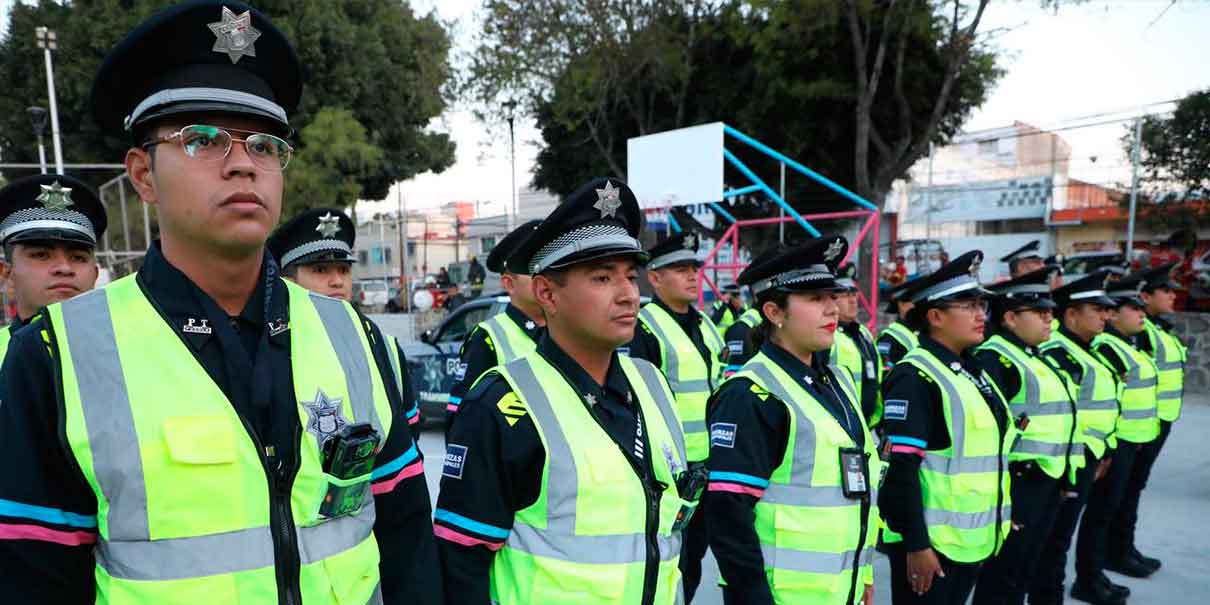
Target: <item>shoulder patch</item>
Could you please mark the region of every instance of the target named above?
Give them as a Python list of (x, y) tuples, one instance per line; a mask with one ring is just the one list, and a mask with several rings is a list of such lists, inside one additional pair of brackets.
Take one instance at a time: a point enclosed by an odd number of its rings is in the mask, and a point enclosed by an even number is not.
[(1001, 354), (1002, 355), (998, 355), (1000, 363), (1006, 367), (1010, 369), (1014, 367), (1012, 362), (1008, 358)]
[(468, 448), (465, 446), (451, 443), (447, 444), (442, 473), (442, 476), (457, 479), (461, 479), (463, 475), (465, 461)]
[(890, 342), (885, 340), (878, 340), (877, 343), (877, 349), (881, 354), (885, 355), (889, 355), (891, 352), (892, 346)]
[(497, 403), (497, 408), (505, 418), (510, 427), (515, 426), (516, 422), (527, 414), (527, 409), (514, 392), (510, 391), (502, 397)]
[(736, 423), (717, 422), (710, 425), (710, 446), (715, 447), (734, 448), (737, 429)]
[(909, 404), (907, 400), (899, 399), (889, 399), (884, 402), (884, 411), (883, 415), (884, 419), (893, 420), (906, 420)]

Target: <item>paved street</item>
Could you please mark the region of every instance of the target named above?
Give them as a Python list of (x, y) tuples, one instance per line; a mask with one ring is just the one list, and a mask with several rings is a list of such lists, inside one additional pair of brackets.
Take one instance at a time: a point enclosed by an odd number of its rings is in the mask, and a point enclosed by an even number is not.
[[(1210, 523), (1210, 465), (1210, 396), (1187, 397), (1182, 417), (1178, 420), (1155, 468), (1150, 482), (1143, 496), (1138, 541), (1141, 551), (1164, 560), (1164, 567), (1149, 579), (1141, 580), (1110, 574), (1114, 581), (1129, 586), (1132, 591), (1131, 604), (1200, 603), (1210, 599)], [(422, 436), (422, 447), (427, 456), (426, 474), (435, 503), (443, 449), (441, 431), (431, 431)], [(717, 570), (712, 557), (708, 556), (703, 587), (694, 601), (694, 605), (721, 605), (723, 596), (715, 587)], [(890, 605), (889, 572), (885, 558), (880, 555), (876, 557), (876, 604)], [(1074, 573), (1069, 567), (1068, 578)]]

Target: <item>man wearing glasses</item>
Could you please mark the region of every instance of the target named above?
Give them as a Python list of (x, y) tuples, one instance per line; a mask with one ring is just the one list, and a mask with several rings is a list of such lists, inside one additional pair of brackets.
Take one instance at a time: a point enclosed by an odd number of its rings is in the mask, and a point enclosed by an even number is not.
[(0, 376), (0, 450), (8, 470), (0, 481), (0, 581), (7, 603), (441, 603), (427, 493), (423, 482), (404, 480), (423, 471), (396, 390), (386, 388), (383, 339), (344, 301), (314, 295), (284, 279), (263, 247), (281, 209), (283, 173), (292, 153), (287, 118), (301, 96), (301, 66), (287, 39), (263, 15), (234, 1), (197, 0), (176, 5), (143, 23), (113, 48), (97, 75), (92, 96), (95, 121), (103, 130), (133, 139), (124, 164), (142, 201), (156, 206), (161, 239), (150, 246), (138, 273), (48, 309), (15, 337)]

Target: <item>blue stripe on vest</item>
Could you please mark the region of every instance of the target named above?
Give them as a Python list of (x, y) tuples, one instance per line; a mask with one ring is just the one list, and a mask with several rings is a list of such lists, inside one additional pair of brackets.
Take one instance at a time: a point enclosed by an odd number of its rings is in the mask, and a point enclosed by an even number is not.
[(769, 481), (761, 478), (741, 473), (718, 471), (711, 471), (708, 478), (712, 481), (730, 481), (742, 483), (763, 489), (768, 487)]
[(384, 465), (373, 470), (371, 474), (371, 480), (375, 480), (395, 473), (417, 459), (419, 456), (414, 442), (411, 447), (404, 453), (394, 460)]
[(95, 516), (87, 516), (51, 508), (0, 499), (0, 516), (18, 517), (40, 521), (46, 523), (91, 529), (97, 528), (97, 521)]
[(451, 524), (474, 532), (489, 537), (500, 539), (506, 539), (509, 534), (509, 530), (500, 528), (473, 520), (444, 509), (437, 509), (434, 516), (436, 520)]

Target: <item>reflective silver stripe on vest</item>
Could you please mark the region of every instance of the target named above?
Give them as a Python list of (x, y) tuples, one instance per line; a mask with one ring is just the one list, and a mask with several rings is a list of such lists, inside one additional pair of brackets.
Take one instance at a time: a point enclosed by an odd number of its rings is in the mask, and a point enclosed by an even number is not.
[[(648, 307), (644, 306), (639, 313), (640, 318), (644, 321), (663, 346), (663, 357), (662, 361), (669, 384), (675, 395), (680, 395), (700, 393), (709, 393), (712, 387), (709, 379), (680, 380), (679, 355), (669, 335), (665, 334), (653, 313)], [(707, 363), (706, 373), (711, 372), (710, 364)]]
[[(1091, 411), (1098, 410), (1117, 410), (1119, 405), (1117, 399), (1106, 399), (1102, 400), (1081, 400), (1079, 407), (1080, 410), (1087, 410)], [(1083, 385), (1081, 385), (1081, 389), (1083, 392)]]
[(952, 456), (948, 457), (929, 451), (925, 452), (924, 466), (932, 471), (948, 475), (967, 473), (996, 472), (1003, 468), (1001, 457), (997, 455), (973, 456), (965, 456), (965, 410), (950, 371), (940, 366), (927, 357), (921, 355), (912, 357), (912, 362), (922, 363), (946, 393), (951, 413), (951, 446)]
[[(930, 526), (941, 525), (959, 529), (977, 529), (990, 526), (995, 523), (997, 512), (995, 508), (973, 513), (950, 511), (938, 509), (925, 508), (924, 515), (926, 524)], [(1011, 519), (1011, 506), (1003, 506), (1003, 519)]]
[(1068, 443), (1052, 443), (1030, 439), (1020, 438), (1012, 448), (1012, 452), (1055, 457), (1066, 456), (1068, 452)]
[(1073, 441), (1071, 444), (1071, 451), (1070, 456), (1075, 457), (1084, 457), (1086, 449), (1086, 445), (1081, 441)]
[(1109, 435), (1108, 433), (1100, 431), (1090, 427), (1085, 427), (1085, 434), (1092, 437), (1102, 441), (1106, 440)]
[[(636, 368), (646, 387), (653, 397), (662, 417), (672, 436), (681, 460), (688, 461), (685, 446), (684, 430), (676, 414), (674, 402), (668, 398), (659, 371), (653, 364), (641, 359), (632, 359), (633, 364)], [(697, 431), (702, 432), (706, 430), (704, 421), (701, 421), (702, 427)]]
[(381, 591), (381, 581), (375, 587), (375, 588), (370, 598), (366, 605), (384, 605), (384, 603)]
[(147, 497), (142, 464), (128, 392), (121, 365), (108, 301), (105, 290), (95, 290), (62, 303), (64, 332), (72, 357), (86, 429), (93, 455), (94, 472), (101, 491), (110, 506), (107, 518), (109, 540), (138, 542), (150, 539), (147, 515)]
[[(536, 376), (530, 359), (523, 357), (506, 364), (505, 370), (546, 438), (547, 459), (546, 488), (547, 501), (546, 528), (536, 528), (521, 522), (515, 522), (505, 543), (507, 547), (534, 555), (566, 561), (607, 564), (646, 562), (646, 535), (641, 533), (592, 536), (576, 535), (576, 504), (578, 492), (578, 473), (571, 446), (562, 431), (550, 401)], [(659, 536), (660, 560), (668, 561), (680, 554), (680, 536), (665, 537)]]
[(1129, 420), (1142, 420), (1158, 416), (1157, 415), (1157, 408), (1153, 406), (1145, 409), (1127, 409), (1121, 411), (1121, 418)]
[(1021, 411), (1032, 417), (1055, 415), (1071, 415), (1070, 407), (1071, 403), (1069, 397), (1059, 400), (1041, 401), (1041, 389), (1039, 380), (1028, 364), (1028, 359), (1024, 358), (1019, 352), (1013, 350), (1002, 342), (993, 340), (984, 344), (981, 348), (992, 350), (1006, 357), (1016, 365), (1019, 375), (1024, 376), (1024, 383), (1026, 388), (1025, 403), (1010, 403), (1011, 408), (1014, 412)]
[(403, 400), (404, 394), (404, 389), (403, 372), (407, 370), (402, 366), (396, 341), (393, 337), (387, 337), (385, 345), (386, 346), (389, 358), (392, 365), (391, 370), (394, 375), (395, 380), (395, 384), (403, 404), (405, 405), (409, 402)]
[(1179, 399), (1183, 396), (1183, 391), (1179, 389), (1173, 390), (1158, 391), (1157, 395), (1157, 399)]
[(506, 314), (501, 313), (485, 321), (480, 324), (488, 333), (493, 342), (497, 347), (499, 363), (506, 363), (518, 357), (507, 334), (506, 328), (501, 322), (501, 316), (507, 318)]
[(1164, 362), (1156, 361), (1157, 370), (1164, 371), (1182, 369), (1184, 365), (1184, 363), (1178, 360), (1179, 361), (1162, 361)]
[(687, 433), (699, 433), (707, 431), (707, 420), (693, 420), (691, 421), (682, 421), (683, 430)]
[(351, 406), (354, 415), (358, 422), (369, 422), (380, 435), (386, 435), (374, 403), (373, 385), (371, 370), (365, 354), (361, 338), (365, 332), (353, 322), (343, 301), (311, 293), (310, 297), (324, 326), (344, 374)]
[[(762, 544), (761, 549), (764, 560), (767, 566), (798, 572), (835, 575), (843, 573), (852, 569), (852, 564), (856, 555), (855, 551), (837, 552), (826, 552), (795, 550), (775, 547), (767, 544)], [(868, 553), (873, 549), (866, 549), (863, 555)], [(858, 565), (867, 564), (863, 562)]]
[[(64, 333), (68, 341), (78, 383), (89, 387), (80, 391), (81, 403), (93, 455), (96, 480), (109, 505), (107, 537), (100, 540), (95, 550), (96, 563), (116, 578), (153, 581), (181, 579), (238, 572), (274, 566), (273, 539), (267, 526), (216, 534), (171, 539), (151, 540), (148, 529), (147, 498), (136, 430), (123, 377), (109, 305), (103, 289), (63, 302)], [(303, 564), (318, 561), (356, 546), (369, 536), (375, 517), (372, 497), (367, 499), (367, 504), (357, 515), (336, 519), (317, 526), (298, 529), (299, 553)], [(366, 407), (373, 411), (373, 399), (351, 402), (358, 418), (366, 417)], [(347, 330), (359, 330), (345, 315)], [(368, 371), (368, 363), (362, 353), (360, 365)], [(345, 326), (328, 327), (329, 335)], [(349, 359), (338, 355), (342, 365)]]
[(788, 392), (766, 364), (759, 358), (745, 365), (744, 370), (750, 371), (762, 381), (767, 389), (797, 416), (794, 449), (791, 455), (791, 474), (787, 483), (771, 483), (760, 500), (765, 503), (798, 506), (838, 507), (856, 505), (858, 501), (846, 498), (840, 486), (811, 486), (815, 459), (816, 433), (814, 423), (793, 404), (797, 399)]
[[(1126, 381), (1126, 388), (1131, 389), (1140, 389), (1153, 387), (1157, 385), (1157, 377), (1153, 376), (1145, 379), (1141, 378), (1136, 378)], [(1137, 375), (1139, 365), (1136, 362), (1135, 367), (1131, 372)]]

